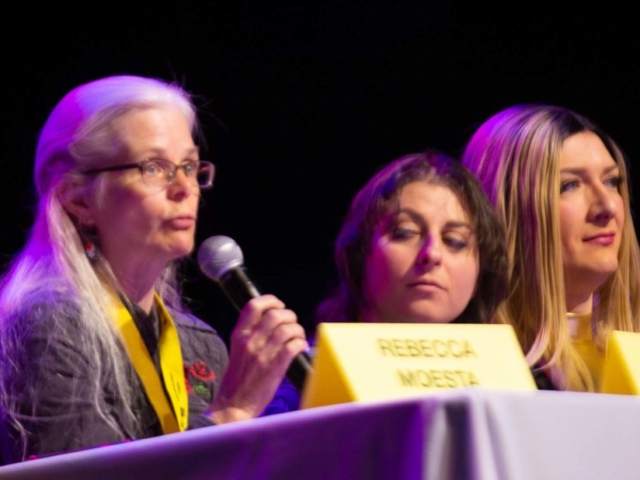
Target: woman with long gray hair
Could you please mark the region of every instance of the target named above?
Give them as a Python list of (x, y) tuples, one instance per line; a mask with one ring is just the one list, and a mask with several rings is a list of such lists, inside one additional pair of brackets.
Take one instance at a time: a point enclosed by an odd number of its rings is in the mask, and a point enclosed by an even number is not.
[(259, 416), (270, 402), (292, 359), (309, 346), (295, 314), (273, 295), (263, 295), (252, 300), (242, 309), (228, 349), (209, 324), (191, 315), (182, 301), (176, 273), (179, 260), (192, 253), (201, 191), (212, 186), (215, 165), (200, 158), (196, 108), (189, 94), (180, 85), (138, 76), (112, 76), (87, 83), (71, 90), (54, 108), (39, 136), (34, 171), (38, 200), (35, 222), (25, 246), (16, 256), (2, 280), (0, 291), (0, 448), (4, 464), (35, 456), (154, 436)]

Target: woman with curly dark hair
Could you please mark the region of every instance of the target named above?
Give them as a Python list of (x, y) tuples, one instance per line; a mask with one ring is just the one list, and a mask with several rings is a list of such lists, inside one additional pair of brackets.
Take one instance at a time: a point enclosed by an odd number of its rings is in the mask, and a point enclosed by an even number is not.
[(397, 323), (491, 323), (498, 306), (507, 293), (507, 256), (503, 230), (477, 179), (455, 159), (437, 150), (402, 156), (378, 171), (354, 197), (335, 243), (335, 260), (340, 281), (339, 287), (316, 308), (316, 319), (320, 322), (344, 322), (351, 321)]

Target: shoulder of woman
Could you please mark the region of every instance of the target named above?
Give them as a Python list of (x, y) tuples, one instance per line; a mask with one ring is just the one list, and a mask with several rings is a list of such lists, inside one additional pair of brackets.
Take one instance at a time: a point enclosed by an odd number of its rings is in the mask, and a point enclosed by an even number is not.
[(70, 378), (77, 374), (82, 365), (91, 364), (92, 353), (95, 349), (95, 345), (90, 345), (83, 330), (80, 306), (69, 297), (44, 293), (30, 298), (25, 298), (20, 307), (13, 310), (5, 317), (2, 330), (1, 349), (3, 354), (12, 358), (14, 372), (26, 381), (33, 375), (42, 375), (43, 389), (49, 388), (43, 372), (48, 372), (48, 379), (55, 380), (59, 374)]
[(18, 329), (24, 333), (28, 333), (32, 335), (39, 335), (52, 332), (61, 329), (69, 330), (78, 327), (74, 319), (78, 319), (80, 314), (80, 306), (68, 295), (58, 292), (50, 292), (44, 291), (31, 294), (22, 299), (20, 306), (10, 311), (6, 317), (5, 325), (10, 324), (14, 330)]

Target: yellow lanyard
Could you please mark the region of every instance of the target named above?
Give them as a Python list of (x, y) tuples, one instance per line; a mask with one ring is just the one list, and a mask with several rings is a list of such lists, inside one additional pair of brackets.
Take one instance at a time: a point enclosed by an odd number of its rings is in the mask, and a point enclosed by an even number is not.
[(160, 329), (159, 350), (160, 366), (165, 387), (170, 399), (168, 399), (152, 358), (129, 311), (118, 298), (116, 302), (115, 320), (117, 329), (120, 333), (130, 359), (142, 383), (148, 398), (157, 415), (164, 434), (186, 430), (188, 422), (188, 401), (185, 384), (182, 356), (177, 331), (174, 323), (158, 294), (154, 293), (155, 302), (158, 309), (160, 321)]

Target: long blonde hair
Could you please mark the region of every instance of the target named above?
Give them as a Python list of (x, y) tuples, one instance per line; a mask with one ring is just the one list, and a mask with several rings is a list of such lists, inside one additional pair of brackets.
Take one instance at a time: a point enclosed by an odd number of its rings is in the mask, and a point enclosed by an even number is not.
[(496, 114), (483, 123), (471, 137), (462, 156), (463, 164), (477, 175), (506, 230), (510, 269), (510, 292), (507, 300), (498, 311), (498, 321), (513, 325), (531, 366), (547, 368), (555, 382), (563, 389), (594, 391), (594, 383), (582, 359), (574, 352), (568, 328), (560, 237), (559, 202), (559, 160), (563, 142), (572, 135), (586, 131), (593, 132), (600, 138), (618, 166), (623, 180), (620, 190), (624, 205), (625, 220), (619, 254), (619, 267), (594, 294), (595, 314), (601, 341), (610, 330), (640, 331), (640, 301), (638, 294), (640, 283), (640, 251), (632, 220), (626, 161), (622, 151), (610, 137), (587, 118), (563, 107), (537, 104), (514, 106)]

